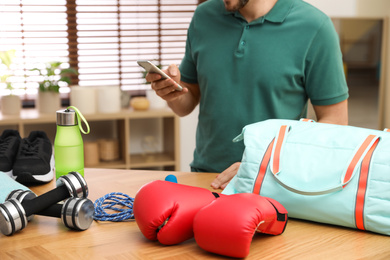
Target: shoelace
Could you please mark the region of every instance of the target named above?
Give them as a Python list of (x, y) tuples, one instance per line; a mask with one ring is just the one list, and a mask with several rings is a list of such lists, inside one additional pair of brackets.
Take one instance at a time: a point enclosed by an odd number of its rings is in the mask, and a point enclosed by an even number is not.
[(34, 155), (38, 153), (39, 147), (37, 144), (37, 140), (31, 142), (27, 140), (25, 140), (21, 148), (21, 154), (29, 156)]
[(3, 139), (0, 146), (0, 153), (2, 153), (6, 152), (9, 147), (8, 146), (10, 142), (11, 138), (10, 137), (6, 137), (8, 138)]

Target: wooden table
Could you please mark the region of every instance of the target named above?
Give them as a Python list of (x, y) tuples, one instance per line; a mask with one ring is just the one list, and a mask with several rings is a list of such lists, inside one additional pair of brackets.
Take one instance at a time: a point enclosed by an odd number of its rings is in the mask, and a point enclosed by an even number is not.
[[(59, 219), (40, 216), (36, 216), (25, 229), (11, 236), (0, 235), (0, 259), (51, 259), (171, 259), (223, 259), (223, 257), (207, 252), (198, 247), (194, 239), (189, 240), (179, 245), (171, 246), (164, 246), (156, 242), (152, 242), (143, 237), (135, 221), (125, 222), (93, 222), (89, 229), (82, 232), (72, 231), (65, 228)], [(383, 259), (390, 259), (390, 238), (386, 236), (339, 227), (290, 219), (284, 233), (278, 236), (272, 236), (256, 234), (253, 239), (248, 259)], [(89, 198), (93, 201), (111, 192), (124, 192), (132, 197), (143, 184), (155, 180), (163, 180), (169, 174), (176, 174), (179, 183), (207, 188), (211, 190), (209, 186), (216, 175), (208, 173), (188, 173), (152, 171), (95, 169), (86, 169), (85, 176), (89, 189)], [(53, 189), (55, 185), (54, 181), (48, 184), (30, 188), (38, 195)]]

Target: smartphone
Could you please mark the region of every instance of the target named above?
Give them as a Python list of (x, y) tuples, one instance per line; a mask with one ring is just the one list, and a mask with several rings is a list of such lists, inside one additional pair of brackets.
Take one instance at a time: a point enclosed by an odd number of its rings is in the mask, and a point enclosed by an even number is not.
[[(153, 73), (157, 73), (161, 75), (162, 77), (162, 79), (170, 79), (170, 77), (166, 74), (164, 72), (151, 62), (146, 60), (139, 60), (136, 62), (148, 72)], [(183, 89), (178, 83), (177, 86), (176, 90), (178, 91), (182, 91)]]

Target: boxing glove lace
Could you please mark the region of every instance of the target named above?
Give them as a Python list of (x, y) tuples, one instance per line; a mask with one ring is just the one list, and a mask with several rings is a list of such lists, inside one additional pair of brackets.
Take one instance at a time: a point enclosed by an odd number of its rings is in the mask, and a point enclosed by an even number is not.
[(219, 196), (227, 196), (211, 192), (206, 189), (158, 180), (149, 183), (143, 186), (136, 194), (133, 207), (133, 211), (136, 222), (142, 233), (148, 240), (156, 240), (165, 245), (175, 245), (193, 237), (193, 219), (195, 215), (201, 208), (215, 200)]
[(287, 211), (281, 204), (272, 199), (249, 193), (242, 193), (240, 194), (226, 195), (204, 207), (197, 213), (194, 219), (194, 234), (196, 242), (202, 248), (207, 251), (225, 256), (241, 258), (246, 257), (249, 253), (250, 245), (255, 232), (277, 235), (283, 233), (285, 227), (287, 222)]

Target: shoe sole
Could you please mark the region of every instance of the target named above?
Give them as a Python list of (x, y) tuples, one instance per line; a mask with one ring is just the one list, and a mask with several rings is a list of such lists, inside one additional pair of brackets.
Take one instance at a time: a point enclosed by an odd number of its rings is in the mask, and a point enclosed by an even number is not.
[(5, 173), (7, 176), (12, 177), (13, 177), (13, 170), (11, 170), (7, 172), (2, 172)]
[(21, 183), (28, 183), (41, 182), (46, 183), (52, 180), (54, 176), (54, 155), (52, 154), (50, 161), (50, 170), (49, 172), (45, 174), (33, 175), (32, 174), (28, 172), (24, 172), (20, 174), (17, 175), (19, 176), (12, 176), (15, 180)]

